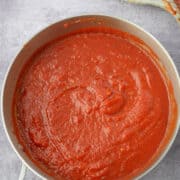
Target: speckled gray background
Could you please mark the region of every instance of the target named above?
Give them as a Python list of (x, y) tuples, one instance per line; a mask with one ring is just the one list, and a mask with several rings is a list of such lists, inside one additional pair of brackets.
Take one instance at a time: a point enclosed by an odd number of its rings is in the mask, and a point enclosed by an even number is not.
[[(50, 24), (68, 17), (86, 14), (102, 14), (115, 16), (127, 19), (139, 25), (154, 35), (166, 48), (172, 57), (180, 72), (180, 25), (179, 27), (171, 15), (160, 9), (148, 6), (140, 6), (129, 4), (119, 0), (0, 0), (0, 89), (1, 89), (3, 80), (8, 66), (11, 62), (24, 43), (40, 30), (44, 28)], [(179, 133), (171, 149), (165, 158), (153, 171), (143, 178), (143, 180), (180, 180), (180, 133)], [(8, 142), (3, 129), (1, 120), (0, 123), (0, 180), (14, 180), (18, 179), (21, 163)], [(40, 180), (33, 173), (28, 170), (25, 177), (26, 180)]]

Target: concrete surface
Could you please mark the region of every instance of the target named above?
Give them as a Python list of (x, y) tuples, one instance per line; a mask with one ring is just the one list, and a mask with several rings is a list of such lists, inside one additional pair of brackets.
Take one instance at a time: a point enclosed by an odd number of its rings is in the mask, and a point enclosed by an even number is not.
[[(180, 72), (180, 28), (175, 21), (173, 17), (164, 11), (155, 7), (131, 5), (119, 0), (0, 0), (0, 89), (2, 86), (2, 82), (8, 66), (12, 62), (13, 58), (21, 48), (24, 43), (40, 30), (50, 24), (65, 18), (78, 15), (87, 14), (102, 14), (116, 16), (127, 19), (139, 25), (154, 35), (165, 47), (168, 50)], [(143, 178), (143, 180), (180, 180), (180, 133), (179, 133), (173, 146), (168, 154), (162, 162), (153, 171)], [(14, 180), (18, 179), (21, 163), (8, 142), (3, 129), (1, 120), (0, 123), (0, 180)], [(26, 180), (39, 180), (33, 173), (28, 170), (25, 177)]]

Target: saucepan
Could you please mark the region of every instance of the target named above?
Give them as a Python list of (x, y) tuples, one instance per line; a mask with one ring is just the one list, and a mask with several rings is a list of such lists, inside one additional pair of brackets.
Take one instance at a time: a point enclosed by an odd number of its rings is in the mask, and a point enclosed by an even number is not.
[(180, 108), (180, 81), (178, 73), (173, 61), (163, 46), (150, 34), (144, 30), (140, 27), (126, 20), (119, 18), (97, 15), (90, 15), (86, 16), (82, 16), (74, 17), (60, 21), (50, 26), (43, 30), (33, 37), (30, 41), (26, 43), (13, 61), (8, 70), (4, 83), (2, 93), (2, 100), (1, 104), (2, 116), (4, 126), (8, 139), (14, 150), (25, 165), (41, 178), (52, 179), (35, 165), (25, 153), (22, 148), (17, 139), (15, 133), (13, 129), (12, 116), (12, 104), (15, 87), (18, 77), (22, 68), (26, 62), (35, 51), (45, 44), (59, 37), (78, 29), (92, 27), (102, 26), (114, 28), (123, 31), (127, 32), (136, 36), (145, 42), (157, 55), (159, 60), (166, 71), (168, 76), (171, 81), (177, 104), (177, 109), (178, 113), (177, 118), (173, 132), (173, 134), (163, 151), (157, 158), (155, 162), (138, 177), (138, 179), (142, 177), (152, 170), (165, 156), (170, 148), (177, 134), (180, 123), (180, 114), (179, 116)]

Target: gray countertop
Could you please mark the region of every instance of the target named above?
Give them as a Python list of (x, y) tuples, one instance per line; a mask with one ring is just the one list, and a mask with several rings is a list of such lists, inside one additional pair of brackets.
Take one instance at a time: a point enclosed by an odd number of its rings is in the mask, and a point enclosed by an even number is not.
[[(17, 53), (22, 47), (22, 45), (36, 33), (50, 24), (68, 17), (86, 14), (101, 14), (115, 16), (127, 19), (139, 25), (156, 37), (165, 47), (172, 57), (180, 72), (180, 28), (172, 16), (161, 9), (149, 6), (141, 6), (129, 4), (120, 0), (45, 0), (0, 0), (0, 89), (1, 89), (3, 80), (9, 64), (10, 64)], [(180, 133), (179, 133), (170, 151), (161, 163), (151, 172), (147, 176), (142, 179), (146, 180), (180, 180)], [(0, 180), (14, 180), (18, 179), (21, 163), (8, 142), (3, 129), (1, 120), (0, 123)], [(31, 180), (29, 179), (38, 180), (40, 179), (38, 177), (28, 170), (24, 179)]]

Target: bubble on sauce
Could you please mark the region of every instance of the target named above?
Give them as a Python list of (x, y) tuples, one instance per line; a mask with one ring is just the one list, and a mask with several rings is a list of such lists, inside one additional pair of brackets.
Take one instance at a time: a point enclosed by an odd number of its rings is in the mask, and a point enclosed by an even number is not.
[(102, 55), (99, 55), (96, 57), (98, 61), (102, 63), (103, 61), (104, 63), (105, 59)]
[(96, 66), (95, 69), (97, 74), (103, 74), (103, 73), (102, 69), (98, 66)]
[(70, 118), (70, 122), (74, 125), (78, 125), (81, 121), (82, 123), (82, 117), (75, 115), (71, 115)]
[(111, 131), (109, 127), (102, 126), (102, 131), (105, 135), (106, 136), (108, 137), (110, 135), (110, 131)]

